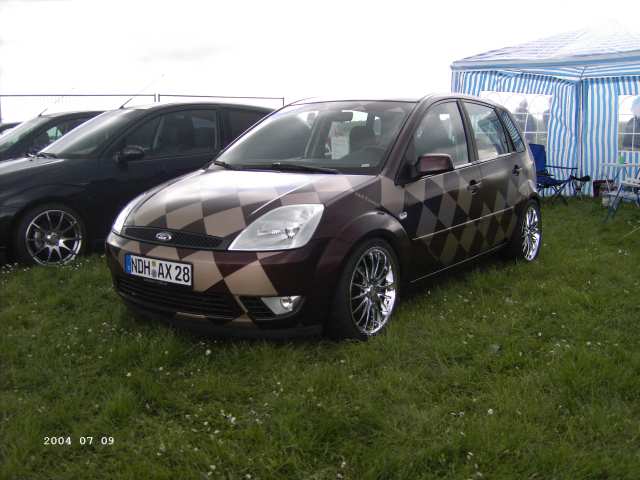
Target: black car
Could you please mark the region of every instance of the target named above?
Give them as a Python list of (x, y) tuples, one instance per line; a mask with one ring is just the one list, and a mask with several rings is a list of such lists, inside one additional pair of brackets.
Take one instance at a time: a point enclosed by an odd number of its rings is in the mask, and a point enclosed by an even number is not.
[(0, 255), (30, 264), (57, 264), (69, 262), (86, 249), (103, 244), (114, 219), (125, 204), (142, 192), (173, 178), (201, 168), (221, 150), (250, 126), (272, 111), (264, 108), (238, 105), (203, 103), (189, 103), (126, 108), (105, 112), (82, 125), (34, 156), (0, 163)]
[(19, 125), (19, 122), (9, 122), (5, 123), (0, 123), (0, 136), (4, 133), (8, 133), (9, 130)]
[(81, 112), (72, 112), (44, 114), (24, 122), (18, 125), (0, 137), (0, 161), (24, 157), (30, 154), (35, 154), (78, 126), (101, 113), (100, 111), (83, 111)]

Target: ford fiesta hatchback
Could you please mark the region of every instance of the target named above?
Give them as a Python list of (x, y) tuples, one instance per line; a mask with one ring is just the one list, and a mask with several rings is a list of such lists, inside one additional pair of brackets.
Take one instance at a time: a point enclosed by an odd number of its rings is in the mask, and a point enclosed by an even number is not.
[(420, 280), (497, 249), (528, 262), (537, 257), (541, 243), (540, 211), (533, 164), (514, 119), (502, 107), (476, 98), (457, 96), (430, 96), (415, 100), (304, 101), (289, 105), (265, 118), (223, 151), (210, 166), (154, 188), (130, 202), (120, 213), (107, 240), (107, 256), (116, 289), (129, 306), (142, 313), (169, 320), (174, 325), (249, 336), (325, 332), (334, 337), (365, 339), (384, 330), (398, 303), (401, 285)]

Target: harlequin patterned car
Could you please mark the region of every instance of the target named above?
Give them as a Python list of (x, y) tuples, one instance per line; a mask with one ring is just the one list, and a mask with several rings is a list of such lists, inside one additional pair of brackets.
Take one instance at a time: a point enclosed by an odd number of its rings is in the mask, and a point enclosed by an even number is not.
[(398, 303), (400, 288), (501, 248), (508, 255), (530, 263), (538, 256), (542, 234), (533, 163), (514, 120), (503, 107), (477, 98), (460, 96), (428, 96), (421, 99), (369, 100), (310, 100), (293, 103), (266, 117), (222, 152), (209, 166), (148, 191), (128, 204), (117, 218), (107, 241), (107, 256), (116, 290), (133, 310), (176, 325), (217, 334), (267, 337), (325, 332), (335, 338), (367, 339), (385, 330)]

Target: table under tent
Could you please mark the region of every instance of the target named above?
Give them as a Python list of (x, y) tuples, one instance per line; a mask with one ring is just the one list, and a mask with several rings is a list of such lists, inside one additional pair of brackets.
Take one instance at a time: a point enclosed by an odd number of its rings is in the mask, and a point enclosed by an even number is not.
[[(566, 33), (516, 46), (491, 51), (456, 61), (452, 65), (452, 88), (454, 92), (480, 96), (494, 100), (508, 108), (521, 126), (528, 143), (545, 145), (548, 163), (575, 169), (576, 176), (589, 176), (593, 179), (617, 179), (632, 174), (640, 165), (640, 34), (631, 32), (615, 22), (603, 26)], [(592, 193), (592, 183), (584, 184), (586, 193)], [(628, 166), (620, 168), (620, 163)]]

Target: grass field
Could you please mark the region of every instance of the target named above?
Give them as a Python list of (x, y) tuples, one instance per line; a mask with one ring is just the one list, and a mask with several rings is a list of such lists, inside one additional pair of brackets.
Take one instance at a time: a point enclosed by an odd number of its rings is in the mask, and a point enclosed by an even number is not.
[[(2, 269), (0, 279), (0, 479), (286, 479), (410, 479), (429, 478), (476, 479), (640, 479), (640, 230), (621, 238), (640, 224), (640, 210), (623, 207), (614, 221), (602, 225), (603, 210), (592, 201), (575, 202), (543, 206), (544, 243), (538, 263), (526, 265), (489, 258), (474, 266), (424, 284), (407, 294), (387, 334), (366, 343), (334, 343), (318, 339), (285, 343), (225, 341), (198, 338), (130, 317), (112, 290), (104, 259), (97, 255), (65, 268)], [(70, 437), (71, 445), (44, 445), (44, 437)], [(113, 437), (112, 445), (102, 445), (101, 437)]]

